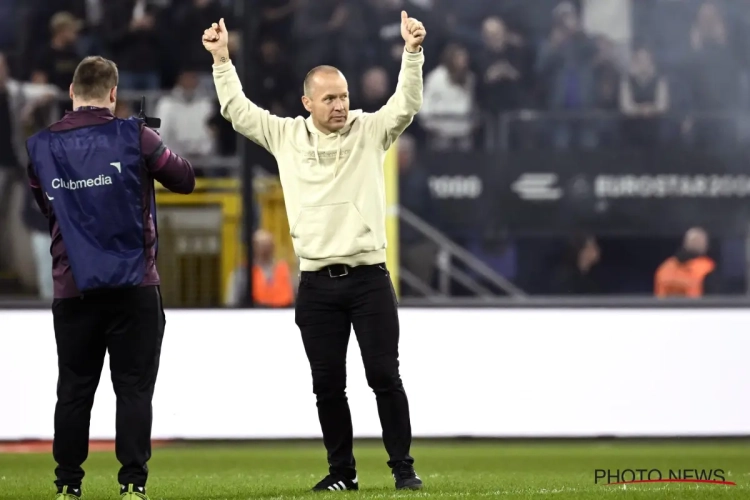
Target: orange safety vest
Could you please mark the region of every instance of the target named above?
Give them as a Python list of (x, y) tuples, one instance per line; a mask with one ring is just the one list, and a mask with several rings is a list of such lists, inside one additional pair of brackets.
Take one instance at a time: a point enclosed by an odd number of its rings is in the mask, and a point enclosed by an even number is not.
[(271, 307), (282, 307), (291, 306), (294, 302), (294, 292), (290, 277), (290, 270), (288, 264), (284, 261), (278, 261), (273, 268), (273, 273), (270, 279), (266, 279), (266, 276), (260, 266), (254, 265), (252, 274), (253, 280), (253, 299), (256, 304)]
[(715, 263), (707, 257), (698, 257), (682, 263), (676, 257), (670, 257), (657, 270), (655, 277), (655, 297), (681, 297), (698, 298), (703, 296), (703, 288), (705, 277), (715, 270)]

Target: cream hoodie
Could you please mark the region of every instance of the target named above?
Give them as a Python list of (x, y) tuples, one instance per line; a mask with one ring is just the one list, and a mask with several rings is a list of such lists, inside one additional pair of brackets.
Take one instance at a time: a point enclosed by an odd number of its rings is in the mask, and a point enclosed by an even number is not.
[(231, 61), (213, 67), (213, 75), (223, 117), (232, 123), (235, 130), (273, 154), (277, 160), (293, 245), (300, 262), (300, 271), (313, 271), (331, 264), (366, 265), (385, 263), (387, 242), (385, 229), (386, 203), (383, 164), (387, 150), (410, 124), (422, 105), (424, 52), (421, 48), (417, 53), (403, 53), (400, 73), (395, 93), (381, 109), (374, 113), (365, 113), (360, 110), (350, 110), (346, 125), (337, 133), (325, 134), (314, 126), (310, 117), (280, 118), (255, 105), (244, 95), (239, 77)]

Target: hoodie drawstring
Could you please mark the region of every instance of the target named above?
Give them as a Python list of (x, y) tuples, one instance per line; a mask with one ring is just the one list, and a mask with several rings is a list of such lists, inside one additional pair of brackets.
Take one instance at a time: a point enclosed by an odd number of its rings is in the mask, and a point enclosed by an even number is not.
[[(334, 165), (334, 179), (338, 172), (339, 162), (341, 158), (341, 150), (342, 138), (340, 133), (337, 133), (337, 142), (336, 159)], [(319, 138), (318, 134), (312, 134), (314, 142), (315, 155), (318, 168), (321, 164), (319, 153)]]
[(341, 148), (341, 134), (337, 134), (337, 151), (336, 158), (334, 166), (334, 178), (336, 177), (338, 169), (340, 156)]
[(317, 162), (317, 166), (320, 167), (319, 146), (319, 140), (317, 135), (314, 135), (315, 149), (315, 153)]

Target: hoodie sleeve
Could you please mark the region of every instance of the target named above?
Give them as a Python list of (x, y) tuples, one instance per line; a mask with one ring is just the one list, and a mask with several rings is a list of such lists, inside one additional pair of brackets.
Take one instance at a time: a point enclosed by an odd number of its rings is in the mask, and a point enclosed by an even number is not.
[(409, 53), (404, 49), (400, 71), (395, 92), (384, 106), (371, 116), (371, 131), (382, 143), (383, 149), (389, 149), (393, 143), (405, 130), (412, 122), (415, 116), (421, 108), (423, 100), (423, 74), (424, 52), (421, 46), (419, 51), (415, 53)]
[(232, 124), (233, 129), (273, 154), (278, 150), (283, 140), (283, 136), (288, 126), (294, 121), (290, 118), (283, 118), (273, 115), (255, 104), (245, 96), (239, 77), (233, 63), (230, 61), (224, 64), (213, 66), (213, 76), (219, 102), (221, 115)]

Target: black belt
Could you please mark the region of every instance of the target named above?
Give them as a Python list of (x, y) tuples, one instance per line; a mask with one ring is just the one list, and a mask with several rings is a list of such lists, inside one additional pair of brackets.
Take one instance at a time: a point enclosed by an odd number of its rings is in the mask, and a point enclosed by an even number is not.
[(325, 276), (333, 278), (339, 278), (354, 274), (359, 274), (365, 272), (371, 272), (379, 268), (381, 273), (386, 272), (386, 266), (384, 262), (380, 264), (356, 266), (351, 266), (343, 264), (333, 264), (320, 269), (316, 271), (302, 271), (303, 274), (307, 273), (317, 275)]

